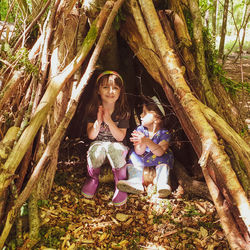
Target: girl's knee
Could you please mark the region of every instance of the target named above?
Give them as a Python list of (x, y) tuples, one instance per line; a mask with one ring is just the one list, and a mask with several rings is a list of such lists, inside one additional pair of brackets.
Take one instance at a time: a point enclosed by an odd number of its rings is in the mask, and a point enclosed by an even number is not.
[(113, 143), (109, 145), (108, 151), (109, 155), (119, 155), (125, 158), (126, 158), (126, 156), (128, 152), (128, 148), (124, 145), (121, 143)]
[(88, 164), (92, 166), (94, 168), (98, 168), (102, 166), (106, 158), (106, 152), (104, 148), (102, 146), (98, 145), (92, 145), (89, 149), (87, 155)]
[(112, 143), (108, 149), (109, 160), (113, 168), (119, 169), (119, 168), (123, 167), (126, 163), (126, 156), (128, 152), (128, 151), (127, 147), (120, 143)]

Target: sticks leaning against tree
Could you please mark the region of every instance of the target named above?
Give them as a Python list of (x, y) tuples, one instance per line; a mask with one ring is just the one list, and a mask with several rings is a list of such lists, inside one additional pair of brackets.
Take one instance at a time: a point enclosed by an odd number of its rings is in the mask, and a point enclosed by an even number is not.
[(11, 209), (8, 214), (6, 223), (4, 229), (0, 238), (0, 248), (2, 248), (5, 241), (8, 235), (16, 217), (21, 206), (28, 198), (31, 192), (33, 187), (37, 181), (42, 170), (48, 163), (53, 154), (53, 149), (60, 143), (63, 136), (75, 112), (82, 93), (94, 71), (96, 62), (107, 37), (108, 32), (116, 15), (118, 10), (124, 1), (125, 0), (118, 0), (114, 5), (110, 14), (108, 18), (102, 33), (94, 51), (91, 57), (87, 68), (80, 82), (75, 90), (75, 95), (73, 94), (70, 101), (69, 108), (64, 118), (57, 129), (55, 133), (49, 142), (43, 154), (35, 168), (25, 188), (19, 196), (14, 205)]

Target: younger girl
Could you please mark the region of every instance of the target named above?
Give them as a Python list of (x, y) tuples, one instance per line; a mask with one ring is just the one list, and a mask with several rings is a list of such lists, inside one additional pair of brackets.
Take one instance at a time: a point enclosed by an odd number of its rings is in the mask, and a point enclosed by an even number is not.
[(126, 161), (125, 159), (128, 151), (126, 146), (121, 142), (124, 140), (129, 123), (129, 115), (124, 88), (123, 79), (116, 71), (105, 71), (98, 76), (95, 87), (95, 91), (89, 107), (87, 129), (87, 134), (90, 140), (94, 140), (90, 145), (87, 155), (87, 160), (88, 164), (87, 166), (89, 177), (85, 182), (81, 191), (84, 197), (89, 198), (93, 198), (99, 183), (100, 168), (106, 159), (107, 158), (112, 168), (115, 182), (115, 191), (112, 201), (114, 205), (119, 206), (125, 204), (127, 200), (127, 193), (120, 191), (116, 188), (117, 182), (120, 180), (126, 179)]
[(159, 198), (164, 198), (171, 194), (171, 189), (168, 183), (169, 179), (169, 171), (173, 166), (174, 160), (172, 152), (169, 148), (170, 134), (163, 126), (163, 120), (165, 113), (163, 108), (156, 97), (151, 98), (153, 99), (145, 99), (143, 106), (143, 110), (141, 116), (141, 125), (137, 129), (132, 132), (132, 136), (130, 139), (134, 146), (134, 150), (131, 151), (129, 158), (129, 162), (127, 166), (128, 172), (128, 180), (119, 181), (117, 186), (119, 190), (131, 193), (141, 193), (144, 191), (143, 184), (143, 170), (144, 166), (155, 166), (156, 170), (156, 176), (154, 182), (156, 184), (157, 192)]

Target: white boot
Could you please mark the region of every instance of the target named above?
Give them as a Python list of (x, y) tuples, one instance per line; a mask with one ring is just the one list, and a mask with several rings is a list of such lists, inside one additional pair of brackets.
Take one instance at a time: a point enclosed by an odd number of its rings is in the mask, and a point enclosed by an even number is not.
[(169, 179), (169, 175), (170, 169), (168, 165), (166, 164), (161, 164), (157, 166), (156, 167), (156, 176), (155, 181), (157, 189), (158, 197), (161, 198), (165, 198), (171, 194), (171, 188), (169, 184), (168, 185)]
[(128, 180), (122, 180), (118, 181), (117, 186), (117, 188), (121, 191), (129, 193), (137, 194), (145, 192), (142, 184), (143, 174), (143, 167), (136, 167), (131, 164), (128, 164), (127, 166), (128, 176)]

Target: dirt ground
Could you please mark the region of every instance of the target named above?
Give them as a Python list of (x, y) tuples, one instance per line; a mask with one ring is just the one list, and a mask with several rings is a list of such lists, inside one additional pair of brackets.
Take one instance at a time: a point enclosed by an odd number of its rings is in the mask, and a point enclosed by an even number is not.
[[(83, 198), (80, 192), (82, 184), (86, 178), (86, 160), (85, 153), (88, 146), (85, 139), (77, 141), (65, 141), (61, 147), (61, 153), (55, 180), (49, 200), (40, 202), (42, 224), (41, 233), (41, 241), (32, 249), (210, 249), (230, 249), (224, 233), (221, 227), (219, 218), (212, 202), (194, 197), (188, 197), (177, 188), (168, 199), (158, 199), (153, 191), (147, 195), (130, 195), (126, 205), (119, 208), (113, 206), (111, 202), (114, 190), (114, 182), (102, 182), (99, 186), (96, 196), (91, 200)], [(230, 57), (224, 68), (231, 79), (237, 81), (242, 78), (239, 61), (233, 64), (234, 57)], [(242, 105), (245, 119), (248, 119), (250, 102), (249, 94), (244, 93), (235, 95), (239, 105)], [(250, 56), (243, 57), (244, 82), (250, 82)]]

